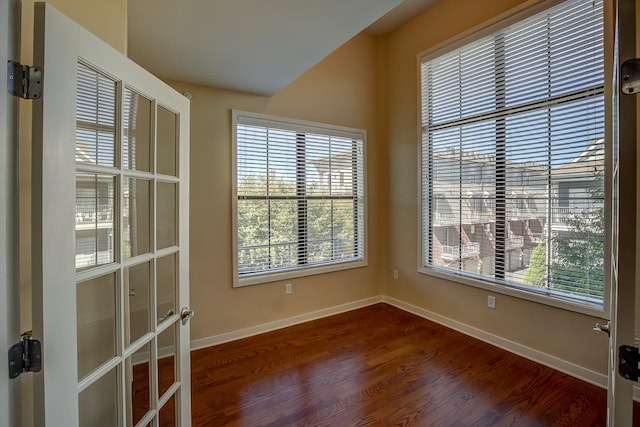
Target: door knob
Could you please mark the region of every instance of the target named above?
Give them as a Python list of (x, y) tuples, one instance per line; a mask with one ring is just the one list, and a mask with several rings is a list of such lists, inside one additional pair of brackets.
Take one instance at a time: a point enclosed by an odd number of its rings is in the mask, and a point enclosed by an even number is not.
[(181, 319), (182, 325), (184, 325), (195, 315), (195, 311), (190, 309), (184, 306), (181, 310)]

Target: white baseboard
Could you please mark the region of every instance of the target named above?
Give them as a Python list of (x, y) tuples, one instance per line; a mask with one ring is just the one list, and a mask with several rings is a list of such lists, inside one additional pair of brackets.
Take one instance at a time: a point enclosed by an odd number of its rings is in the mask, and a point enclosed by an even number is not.
[(383, 297), (378, 296), (340, 305), (271, 322), (204, 338), (191, 341), (191, 350), (199, 349), (232, 341), (280, 329), (302, 323), (361, 308), (381, 302)]
[(505, 350), (546, 366), (605, 389), (607, 386), (607, 376), (542, 352), (473, 327), (424, 309), (394, 298), (386, 296), (382, 296), (382, 301), (396, 307), (447, 327)]

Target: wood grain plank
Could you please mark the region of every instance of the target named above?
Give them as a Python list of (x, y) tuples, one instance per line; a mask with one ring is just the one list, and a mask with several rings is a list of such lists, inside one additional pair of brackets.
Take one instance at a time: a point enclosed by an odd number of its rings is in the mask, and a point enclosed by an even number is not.
[[(194, 351), (191, 355), (193, 426), (450, 426), (457, 427), (500, 426), (604, 426), (606, 417), (606, 392), (597, 387), (386, 304), (375, 305), (244, 339)], [(640, 411), (636, 403), (634, 407), (637, 421)]]

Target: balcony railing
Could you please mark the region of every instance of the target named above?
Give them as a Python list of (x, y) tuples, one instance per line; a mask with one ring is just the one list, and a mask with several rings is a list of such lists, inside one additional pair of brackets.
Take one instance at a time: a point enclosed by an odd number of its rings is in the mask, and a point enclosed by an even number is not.
[(442, 260), (454, 260), (468, 258), (480, 255), (480, 244), (475, 242), (459, 246), (442, 245)]
[(101, 223), (108, 222), (113, 222), (113, 205), (98, 205), (97, 210), (95, 204), (84, 204), (80, 203), (75, 205), (75, 217), (76, 225)]
[(327, 261), (334, 261), (353, 258), (355, 254), (354, 241), (348, 238), (311, 239), (307, 243), (306, 254), (301, 254), (299, 249), (300, 245), (297, 241), (281, 242), (267, 244), (238, 246), (238, 262), (240, 274), (244, 273), (291, 267), (299, 265), (299, 258), (304, 258), (307, 265)]
[[(469, 224), (488, 223), (495, 222), (496, 218), (495, 212), (491, 211), (485, 212), (463, 212), (461, 217), (459, 213), (447, 213), (433, 212), (433, 226), (443, 226), (459, 224)], [(523, 220), (546, 217), (546, 212), (527, 209), (509, 209), (506, 213), (507, 219), (511, 221)]]
[(545, 240), (544, 239), (545, 234), (541, 232), (537, 233), (531, 233), (531, 241), (534, 243), (541, 243)]
[(601, 207), (575, 207), (553, 207), (551, 213), (552, 219), (551, 223), (554, 225), (566, 225), (570, 222), (577, 217), (594, 217), (600, 214)]
[(507, 238), (507, 240), (506, 249), (509, 250), (518, 248), (522, 248), (524, 245), (524, 240), (523, 236), (514, 236)]

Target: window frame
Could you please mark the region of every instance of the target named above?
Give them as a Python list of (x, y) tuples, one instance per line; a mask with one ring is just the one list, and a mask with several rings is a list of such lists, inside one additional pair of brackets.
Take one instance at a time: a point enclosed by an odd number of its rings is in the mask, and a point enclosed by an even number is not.
[(610, 186), (611, 174), (611, 149), (612, 123), (611, 119), (612, 85), (612, 49), (613, 19), (612, 12), (605, 1), (603, 6), (604, 20), (604, 107), (605, 123), (604, 138), (605, 142), (604, 193), (605, 226), (604, 287), (602, 306), (586, 303), (581, 303), (555, 295), (536, 292), (525, 285), (511, 284), (507, 285), (470, 276), (461, 271), (457, 273), (436, 267), (424, 265), (424, 257), (429, 248), (423, 245), (423, 172), (422, 167), (423, 101), (422, 67), (423, 63), (469, 44), (564, 2), (566, 0), (530, 0), (462, 33), (417, 54), (415, 63), (417, 90), (416, 96), (417, 106), (417, 194), (418, 200), (417, 219), (419, 236), (417, 243), (417, 269), (418, 273), (484, 290), (575, 312), (602, 318), (608, 317), (610, 312), (610, 257), (606, 256), (610, 251), (611, 233), (610, 216), (612, 195)]
[[(231, 113), (232, 137), (232, 234), (233, 284), (234, 288), (286, 280), (303, 277), (364, 267), (368, 266), (368, 213), (367, 176), (367, 134), (366, 130), (289, 118), (232, 109)], [(353, 259), (345, 261), (336, 261), (324, 264), (312, 264), (252, 273), (241, 276), (239, 272), (238, 250), (239, 246), (238, 233), (238, 190), (237, 185), (238, 173), (238, 127), (242, 117), (251, 121), (300, 133), (305, 132), (322, 134), (337, 137), (346, 137), (362, 140), (362, 234), (358, 233), (359, 226), (354, 226), (355, 239), (361, 239), (362, 256), (358, 259)], [(300, 180), (300, 175), (296, 172), (296, 180)]]

